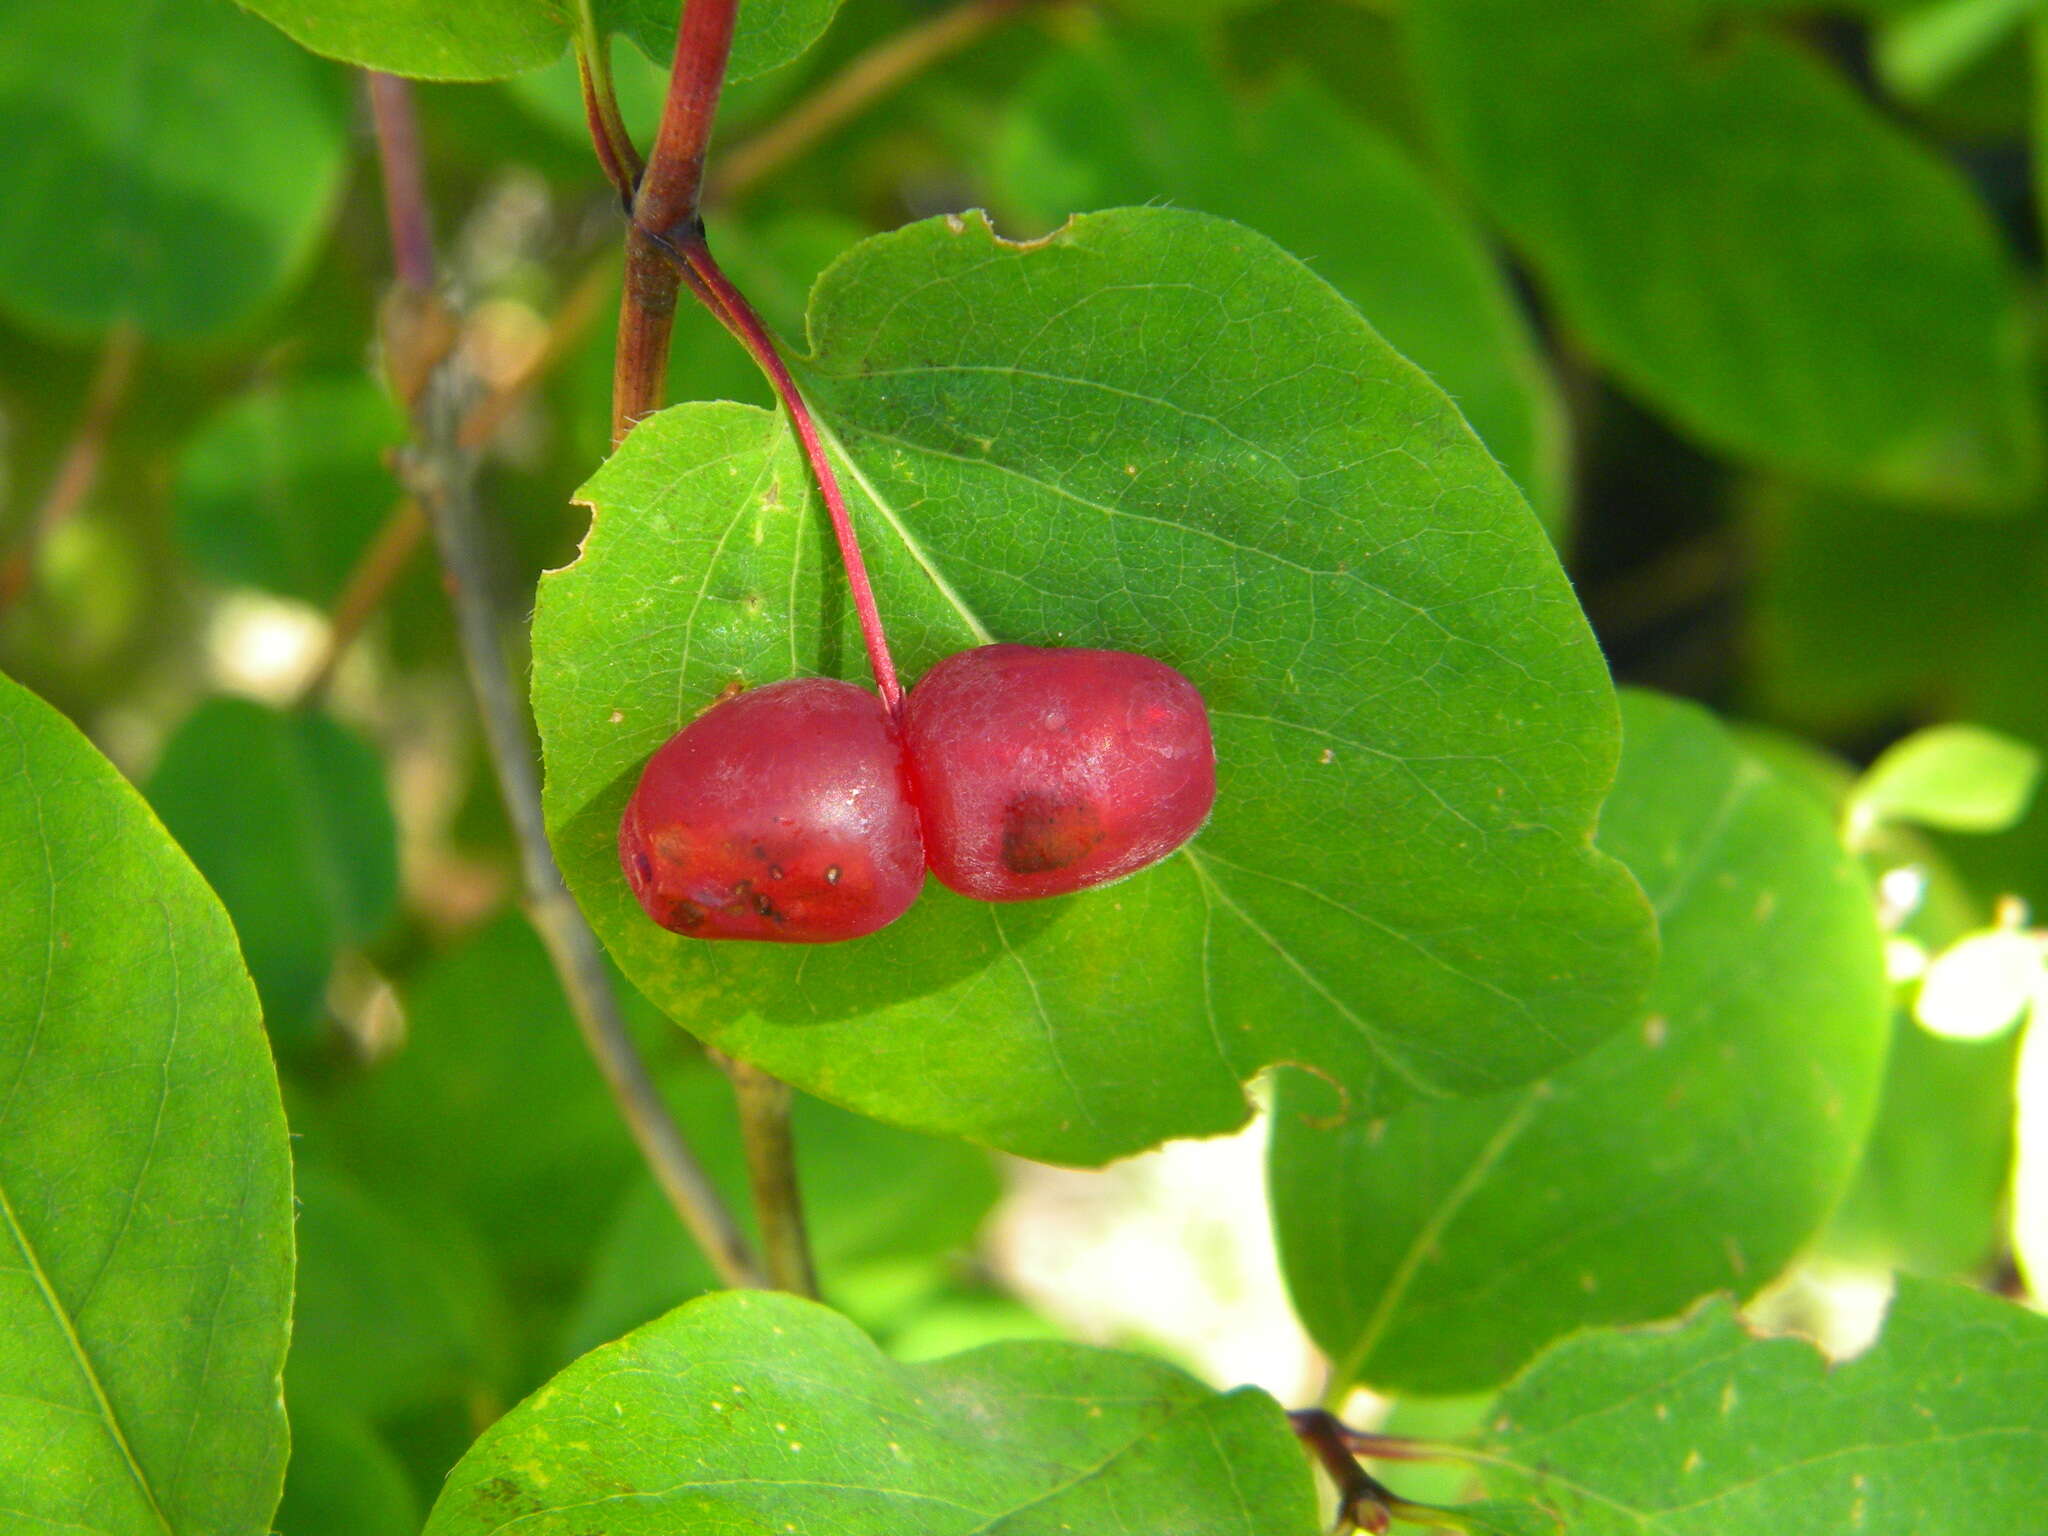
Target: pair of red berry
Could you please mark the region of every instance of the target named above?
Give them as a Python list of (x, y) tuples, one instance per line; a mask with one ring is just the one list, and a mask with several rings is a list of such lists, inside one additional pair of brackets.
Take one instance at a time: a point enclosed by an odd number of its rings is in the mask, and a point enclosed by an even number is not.
[(662, 927), (697, 937), (820, 943), (859, 937), (893, 922), (917, 899), (926, 867), (957, 893), (1003, 902), (1069, 893), (1124, 877), (1165, 857), (1199, 830), (1215, 799), (1214, 753), (1203, 699), (1183, 674), (1159, 661), (1127, 652), (990, 645), (953, 655), (932, 668), (904, 699), (900, 719), (864, 687), (825, 678), (773, 683), (718, 703), (670, 739), (650, 760), (622, 818), (618, 848), (626, 877), (643, 907)]

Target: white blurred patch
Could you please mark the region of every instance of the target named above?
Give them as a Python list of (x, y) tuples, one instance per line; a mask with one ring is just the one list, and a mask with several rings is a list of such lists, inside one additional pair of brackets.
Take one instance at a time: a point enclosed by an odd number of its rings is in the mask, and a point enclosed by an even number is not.
[(1860, 1355), (1878, 1339), (1895, 1285), (1888, 1270), (1831, 1263), (1809, 1263), (1796, 1269), (1755, 1298), (1744, 1312), (1749, 1323), (1763, 1333), (1800, 1335), (1814, 1342), (1830, 1359), (1839, 1362)]
[(1890, 932), (1902, 927), (1919, 909), (1927, 894), (1928, 878), (1925, 869), (1920, 866), (1907, 864), (1890, 868), (1877, 880), (1881, 927)]
[(1075, 1171), (1019, 1162), (1010, 1165), (1010, 1188), (992, 1223), (990, 1246), (993, 1267), (1021, 1298), (1088, 1342), (1156, 1348), (1220, 1388), (1254, 1383), (1292, 1407), (1315, 1400), (1323, 1373), (1320, 1358), (1291, 1312), (1277, 1262), (1264, 1188), (1265, 1117), (1234, 1137), (1177, 1142), (1099, 1171)]
[(1924, 947), (1913, 939), (1897, 935), (1886, 938), (1884, 951), (1887, 979), (1896, 986), (1920, 979), (1928, 969), (1929, 957)]
[(2035, 1007), (2021, 1042), (2016, 1080), (2017, 1108), (2016, 1149), (2012, 1191), (2012, 1239), (2016, 1263), (2037, 1306), (2048, 1304), (2048, 1022), (2048, 1009)]
[(1925, 971), (1914, 1004), (1914, 1016), (1925, 1029), (1942, 1038), (1966, 1041), (1986, 1040), (2007, 1032), (2041, 996), (2044, 988), (2044, 949), (2039, 933), (2001, 928), (1966, 935), (1934, 958)]
[(312, 606), (242, 589), (224, 596), (214, 609), (206, 630), (206, 655), (217, 688), (279, 706), (290, 704), (301, 694), (324, 655), (330, 631), (326, 617)]

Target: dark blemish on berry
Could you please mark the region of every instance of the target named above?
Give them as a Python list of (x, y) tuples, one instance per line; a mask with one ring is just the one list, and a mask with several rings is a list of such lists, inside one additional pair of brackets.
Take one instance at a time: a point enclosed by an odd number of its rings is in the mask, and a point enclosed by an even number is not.
[(653, 879), (654, 870), (652, 858), (644, 848), (634, 852), (634, 866), (640, 881), (643, 885), (650, 884)]
[(1051, 801), (1041, 796), (1026, 796), (1013, 803), (1005, 813), (1001, 855), (1004, 866), (1017, 874), (1045, 873), (1070, 867), (1085, 858), (1103, 839), (1104, 833), (1097, 810), (1088, 803)]
[(689, 900), (679, 900), (670, 908), (669, 917), (665, 925), (674, 930), (683, 931), (692, 930), (702, 925), (706, 916), (706, 909), (697, 903)]

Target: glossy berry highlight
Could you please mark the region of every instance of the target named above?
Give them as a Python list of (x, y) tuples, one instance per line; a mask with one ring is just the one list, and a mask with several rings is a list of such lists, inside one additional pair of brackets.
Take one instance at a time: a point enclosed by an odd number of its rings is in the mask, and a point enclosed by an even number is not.
[(1156, 862), (1186, 842), (1206, 820), (1215, 798), (1215, 758), (1206, 709), (1196, 687), (1177, 670), (1152, 658), (1125, 652), (999, 644), (962, 652), (938, 663), (911, 690), (904, 705), (904, 738), (930, 869), (950, 889), (986, 901), (1009, 901), (1070, 893), (1121, 878)]
[(883, 928), (909, 908), (921, 889), (925, 860), (900, 737), (878, 697), (848, 682), (812, 678), (773, 683), (719, 702), (671, 738), (650, 759), (622, 817), (618, 848), (624, 873), (641, 905), (663, 928), (700, 938), (815, 943), (852, 939)]

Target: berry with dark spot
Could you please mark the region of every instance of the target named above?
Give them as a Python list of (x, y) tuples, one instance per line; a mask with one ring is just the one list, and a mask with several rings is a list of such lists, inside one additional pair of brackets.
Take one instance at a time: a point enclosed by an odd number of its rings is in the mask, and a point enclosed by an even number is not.
[(877, 696), (850, 683), (826, 679), (799, 679), (771, 684), (721, 700), (665, 743), (649, 760), (621, 821), (620, 862), (637, 899), (656, 922), (672, 931), (703, 938), (815, 943), (855, 938), (886, 926), (910, 907), (922, 886), (924, 861), (917, 815), (911, 801), (901, 738)]
[(999, 644), (962, 652), (937, 663), (912, 689), (904, 705), (904, 737), (930, 868), (945, 885), (968, 896), (997, 902), (1063, 894), (1114, 881), (1155, 863), (1191, 838), (1209, 814), (1215, 795), (1215, 761), (1206, 708), (1196, 687), (1177, 670), (1152, 658), (1125, 652)]

